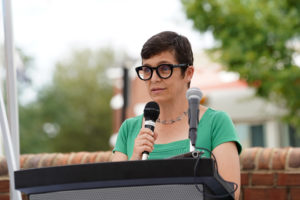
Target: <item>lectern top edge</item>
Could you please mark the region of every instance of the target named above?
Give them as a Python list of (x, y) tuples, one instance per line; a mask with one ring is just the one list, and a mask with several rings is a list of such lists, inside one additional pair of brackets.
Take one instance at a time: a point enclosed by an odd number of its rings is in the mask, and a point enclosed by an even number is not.
[(194, 167), (197, 160), (192, 158), (184, 158), (180, 159), (149, 160), (143, 161), (133, 161), (111, 162), (73, 165), (41, 168), (15, 171), (15, 185), (17, 189), (27, 194), (32, 194), (50, 192), (69, 190), (76, 190), (92, 188), (127, 187), (131, 186), (146, 185), (186, 184), (193, 184), (197, 183), (206, 185), (208, 188), (216, 194), (225, 194), (232, 191), (231, 187), (222, 180), (215, 172), (213, 159), (207, 158), (201, 158), (198, 163), (198, 169), (196, 175), (194, 173)]

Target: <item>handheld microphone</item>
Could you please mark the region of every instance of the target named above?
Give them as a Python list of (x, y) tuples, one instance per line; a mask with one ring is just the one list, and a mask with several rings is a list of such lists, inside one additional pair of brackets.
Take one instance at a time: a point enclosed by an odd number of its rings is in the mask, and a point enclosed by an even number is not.
[[(147, 103), (144, 109), (145, 127), (146, 128), (148, 128), (154, 132), (155, 124), (156, 120), (157, 120), (160, 113), (160, 109), (158, 104), (156, 102), (152, 101)], [(144, 151), (142, 155), (142, 160), (147, 160), (148, 158), (149, 152), (145, 151)]]
[(191, 150), (194, 151), (195, 149), (195, 144), (197, 136), (197, 129), (199, 121), (199, 106), (200, 100), (201, 100), (203, 95), (200, 89), (198, 88), (189, 88), (186, 93), (186, 98), (188, 99), (189, 107), (188, 111), (189, 121), (189, 137), (191, 141)]

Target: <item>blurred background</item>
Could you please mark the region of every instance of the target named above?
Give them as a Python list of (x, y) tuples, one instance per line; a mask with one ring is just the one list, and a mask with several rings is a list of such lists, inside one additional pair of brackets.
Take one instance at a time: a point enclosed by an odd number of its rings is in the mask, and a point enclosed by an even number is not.
[[(193, 47), (196, 71), (192, 81), (192, 87), (199, 87), (204, 93), (202, 104), (216, 109), (225, 111), (231, 116), (244, 148), (254, 146), (271, 147), (300, 146), (300, 2), (296, 0), (274, 0), (270, 1), (248, 0), (161, 0), (72, 0), (13, 0), (12, 5), (12, 19), (16, 51), (14, 55), (17, 72), (20, 133), (20, 148), (23, 153), (90, 151), (109, 150), (113, 147), (119, 127), (124, 119), (141, 114), (146, 103), (150, 100), (141, 81), (135, 75), (134, 67), (140, 64), (140, 51), (144, 42), (153, 35), (161, 31), (170, 30), (188, 37)], [(3, 20), (1, 17), (0, 40), (0, 86), (4, 96), (6, 93), (6, 68), (4, 64), (4, 41)], [(0, 148), (1, 155), (4, 148)]]

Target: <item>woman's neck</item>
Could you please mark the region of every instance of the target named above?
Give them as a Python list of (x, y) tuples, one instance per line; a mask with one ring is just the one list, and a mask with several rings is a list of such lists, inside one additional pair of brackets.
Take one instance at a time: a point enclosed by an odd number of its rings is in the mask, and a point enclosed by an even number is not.
[(177, 98), (172, 101), (164, 102), (159, 102), (160, 110), (159, 120), (173, 120), (180, 116), (186, 111), (188, 110), (188, 102), (184, 95), (184, 98)]

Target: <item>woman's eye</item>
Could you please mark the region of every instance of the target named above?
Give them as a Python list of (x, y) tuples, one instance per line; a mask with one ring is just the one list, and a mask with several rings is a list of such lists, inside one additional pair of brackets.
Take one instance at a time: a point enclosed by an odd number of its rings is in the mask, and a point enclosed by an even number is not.
[(168, 72), (170, 70), (170, 66), (166, 65), (161, 65), (160, 67), (160, 71), (164, 72)]
[(151, 71), (151, 69), (147, 67), (143, 67), (142, 70), (144, 73), (150, 73)]

